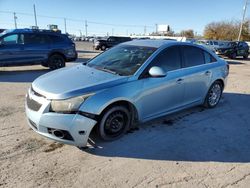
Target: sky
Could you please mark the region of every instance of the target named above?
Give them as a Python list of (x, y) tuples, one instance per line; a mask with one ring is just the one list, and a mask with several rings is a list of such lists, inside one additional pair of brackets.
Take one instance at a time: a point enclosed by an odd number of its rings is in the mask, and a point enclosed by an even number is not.
[[(0, 0), (0, 28), (14, 29), (14, 23), (13, 12), (16, 12), (18, 28), (28, 28), (35, 23), (33, 8), (34, 3), (36, 7), (37, 17), (37, 21), (39, 28), (46, 29), (48, 24), (56, 24), (65, 33), (64, 18), (66, 19), (66, 32), (78, 35), (86, 33), (85, 26), (85, 20), (87, 20), (87, 35), (98, 35), (102, 36), (107, 34), (112, 35), (124, 35), (133, 33), (138, 34), (150, 33), (156, 30), (156, 24), (167, 24), (176, 32), (187, 29), (192, 29), (198, 34), (202, 34), (205, 26), (209, 23), (215, 21), (221, 21), (240, 20), (242, 17), (243, 7), (246, 0), (136, 0), (51, 0)], [(250, 7), (247, 7), (246, 17), (250, 17)]]

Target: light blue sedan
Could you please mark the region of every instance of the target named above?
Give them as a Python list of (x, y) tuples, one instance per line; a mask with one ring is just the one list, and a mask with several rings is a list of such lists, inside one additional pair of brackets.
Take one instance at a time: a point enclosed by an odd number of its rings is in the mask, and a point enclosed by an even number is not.
[(213, 108), (218, 104), (225, 86), (229, 70), (228, 64), (206, 48), (194, 44), (163, 40), (136, 40), (121, 44), (95, 57), (87, 63), (57, 70), (44, 75), (35, 80), (28, 91), (26, 99), (26, 113), (29, 124), (32, 129), (38, 133), (51, 139), (68, 144), (83, 147), (87, 145), (90, 132), (95, 128), (101, 139), (106, 140), (113, 140), (119, 138), (131, 128), (139, 123), (197, 105), (203, 105), (209, 108)]

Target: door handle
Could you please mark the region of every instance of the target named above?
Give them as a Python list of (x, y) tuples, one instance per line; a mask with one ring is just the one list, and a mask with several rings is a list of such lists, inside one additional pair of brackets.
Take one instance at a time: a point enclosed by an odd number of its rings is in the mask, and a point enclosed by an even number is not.
[(178, 83), (176, 84), (181, 84), (182, 83), (184, 79), (181, 78), (176, 81)]
[(206, 71), (205, 74), (207, 76), (209, 76), (211, 73), (211, 71)]

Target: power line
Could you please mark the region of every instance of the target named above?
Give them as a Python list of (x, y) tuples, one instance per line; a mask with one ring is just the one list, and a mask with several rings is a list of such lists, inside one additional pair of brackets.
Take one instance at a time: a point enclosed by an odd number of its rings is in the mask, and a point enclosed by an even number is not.
[[(118, 24), (108, 23), (92, 21), (88, 21), (88, 23), (100, 25), (114, 26), (117, 27), (131, 27), (144, 28), (145, 26), (145, 25), (138, 25), (122, 24)], [(54, 16), (40, 15), (40, 14), (36, 16), (38, 17), (50, 18), (55, 19), (65, 19), (65, 17), (58, 17)], [(66, 17), (67, 20), (78, 22), (82, 22), (83, 20), (71, 18)], [(33, 14), (21, 12), (16, 12), (16, 14), (24, 15), (29, 16), (34, 16)], [(14, 12), (8, 11), (0, 11), (0, 13), (5, 13), (9, 14)], [(146, 27), (150, 28), (154, 28), (154, 26), (148, 25), (147, 24)]]

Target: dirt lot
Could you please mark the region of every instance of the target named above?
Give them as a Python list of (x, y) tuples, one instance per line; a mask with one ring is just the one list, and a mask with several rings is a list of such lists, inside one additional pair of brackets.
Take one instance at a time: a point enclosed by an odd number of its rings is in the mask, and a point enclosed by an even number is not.
[[(49, 71), (41, 66), (32, 66), (0, 68), (0, 187), (103, 187), (224, 187), (249, 187), (250, 181), (250, 61), (236, 60), (230, 62), (230, 76), (221, 103), (214, 109), (205, 110), (200, 107), (194, 108), (141, 125), (139, 130), (128, 134), (119, 140), (107, 143), (99, 142), (98, 147), (85, 150), (81, 150), (75, 147), (56, 143), (40, 136), (30, 129), (26, 122), (24, 110), (25, 94), (33, 79)], [(85, 43), (77, 44), (80, 57), (78, 62), (85, 61), (98, 53), (91, 51), (91, 46)], [(69, 66), (75, 63), (68, 63)]]

